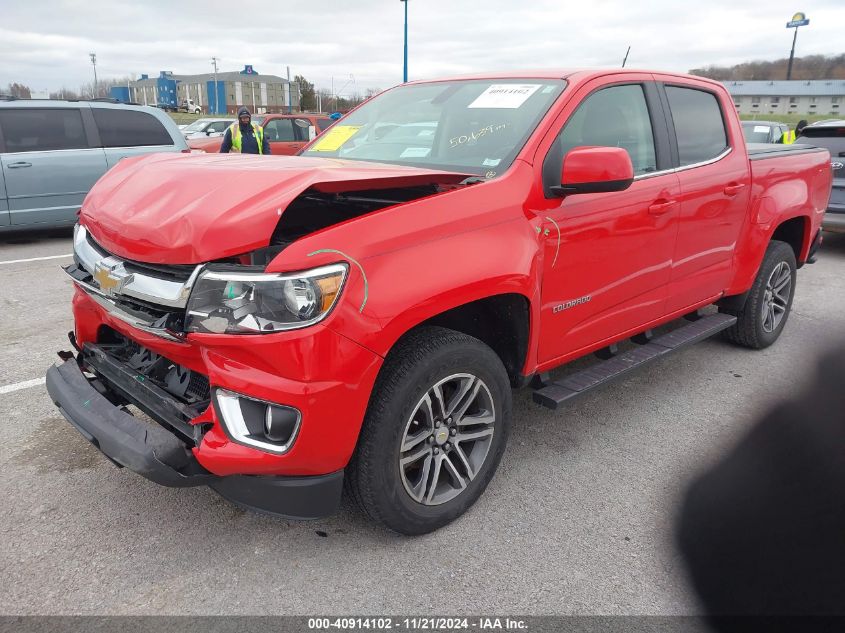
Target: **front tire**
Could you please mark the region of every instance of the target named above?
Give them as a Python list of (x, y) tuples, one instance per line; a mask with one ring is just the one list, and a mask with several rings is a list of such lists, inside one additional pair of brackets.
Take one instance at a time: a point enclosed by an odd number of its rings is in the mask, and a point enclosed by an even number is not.
[(482, 494), (494, 474), (505, 448), (509, 432), (512, 402), (509, 380), (501, 360), (489, 347), (477, 339), (455, 331), (437, 327), (422, 327), (408, 335), (389, 355), (380, 373), (348, 472), (348, 486), (357, 502), (370, 517), (397, 532), (408, 535), (424, 534), (443, 527), (464, 513)]
[(755, 281), (741, 310), (722, 310), (738, 317), (737, 323), (725, 331), (725, 336), (734, 343), (753, 349), (762, 349), (768, 347), (777, 340), (786, 324), (790, 312), (795, 291), (797, 276), (796, 258), (792, 248), (784, 242), (773, 240), (767, 250)]

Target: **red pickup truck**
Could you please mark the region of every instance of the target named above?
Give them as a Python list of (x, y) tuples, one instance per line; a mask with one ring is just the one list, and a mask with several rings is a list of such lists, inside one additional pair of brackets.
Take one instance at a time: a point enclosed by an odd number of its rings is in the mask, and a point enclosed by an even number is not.
[[(335, 121), (326, 116), (306, 113), (299, 114), (257, 114), (252, 116), (252, 121), (256, 124), (262, 126), (265, 135), (269, 143), (271, 154), (276, 155), (294, 155), (316, 136), (330, 127)], [(218, 137), (188, 139), (188, 145), (191, 150), (212, 153), (219, 153), (223, 139), (222, 135)]]
[[(207, 485), (240, 505), (290, 517), (317, 518), (337, 510), (344, 483), (370, 517), (403, 534), (428, 533), (457, 518), (477, 500), (495, 473), (511, 429), (512, 388), (532, 386), (537, 404), (553, 407), (718, 331), (740, 345), (760, 349), (772, 344), (784, 329), (794, 294), (797, 268), (812, 260), (831, 188), (830, 155), (823, 149), (769, 145), (747, 148), (731, 98), (721, 84), (692, 76), (637, 71), (593, 70), (491, 75), (403, 84), (367, 102), (309, 144), (299, 156), (158, 155), (122, 161), (98, 182), (84, 201), (74, 239), (75, 261), (66, 270), (75, 285), (73, 347), (47, 374), (48, 392), (65, 417), (113, 462), (167, 486)], [(549, 377), (549, 371), (593, 352), (600, 356), (593, 367)]]

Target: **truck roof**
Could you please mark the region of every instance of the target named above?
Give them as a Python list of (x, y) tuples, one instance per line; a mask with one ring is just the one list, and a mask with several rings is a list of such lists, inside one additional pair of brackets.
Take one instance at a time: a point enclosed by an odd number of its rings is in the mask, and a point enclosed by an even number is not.
[(453, 81), (479, 79), (522, 79), (527, 78), (550, 79), (575, 79), (584, 80), (611, 75), (623, 75), (658, 74), (664, 76), (669, 76), (684, 80), (703, 81), (724, 88), (720, 82), (703, 77), (682, 73), (671, 72), (651, 69), (615, 68), (544, 68), (542, 69), (526, 69), (502, 71), (441, 77), (414, 81), (408, 83), (427, 83), (445, 81)]

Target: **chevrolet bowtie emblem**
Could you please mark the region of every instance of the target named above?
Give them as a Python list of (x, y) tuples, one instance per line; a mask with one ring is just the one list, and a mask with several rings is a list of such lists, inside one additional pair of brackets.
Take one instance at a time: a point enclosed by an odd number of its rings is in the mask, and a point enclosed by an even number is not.
[(131, 282), (133, 278), (133, 274), (127, 272), (122, 262), (111, 258), (107, 258), (96, 263), (93, 277), (103, 294), (110, 296), (120, 293), (127, 284)]

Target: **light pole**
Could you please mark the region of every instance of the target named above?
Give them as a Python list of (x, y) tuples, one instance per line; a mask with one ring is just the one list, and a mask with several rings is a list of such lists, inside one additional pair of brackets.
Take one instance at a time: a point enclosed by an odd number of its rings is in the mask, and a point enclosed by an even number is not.
[(217, 63), (219, 58), (213, 57), (211, 59), (214, 71), (214, 114), (219, 114), (218, 101), (218, 88), (217, 77), (218, 67)]
[(91, 53), (89, 54), (93, 68), (94, 76), (94, 89), (92, 97), (96, 98), (98, 91), (98, 84), (96, 66), (96, 53)]
[(800, 12), (794, 14), (791, 21), (786, 24), (786, 28), (795, 28), (791, 51), (788, 66), (786, 79), (790, 81), (792, 71), (795, 48), (797, 37), (798, 28), (809, 24), (809, 19), (807, 19), (804, 13)]
[(407, 83), (408, 79), (408, 0), (400, 0), (404, 5), (404, 54), (403, 77), (403, 83)]

